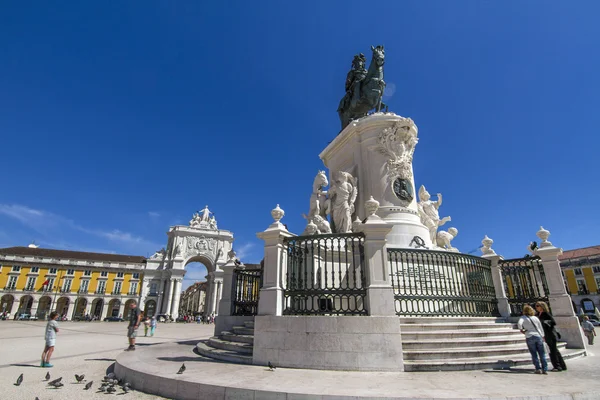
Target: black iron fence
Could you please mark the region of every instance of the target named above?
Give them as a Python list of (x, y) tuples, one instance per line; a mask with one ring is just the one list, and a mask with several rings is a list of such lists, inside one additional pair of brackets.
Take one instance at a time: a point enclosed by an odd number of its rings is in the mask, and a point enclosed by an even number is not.
[(475, 316), (482, 317), (499, 316), (496, 296), (491, 273), (491, 261), (481, 258), (452, 252), (409, 249), (388, 249), (388, 258), (391, 269), (391, 275), (395, 301), (396, 313), (402, 316)]
[(257, 315), (259, 296), (259, 292), (262, 285), (262, 269), (235, 269), (233, 274), (232, 291), (232, 306), (231, 315), (240, 316), (250, 316)]
[(284, 291), (284, 315), (369, 315), (365, 306), (366, 288), (364, 244), (364, 235), (360, 233), (350, 233), (346, 234), (329, 234), (288, 238), (284, 240), (286, 255), (286, 263)]
[(548, 297), (548, 286), (542, 264), (538, 256), (531, 257), (498, 261), (502, 275), (506, 293), (511, 311), (511, 316), (518, 316), (522, 315), (522, 309), (525, 304), (533, 305), (536, 301), (545, 301), (549, 306)]

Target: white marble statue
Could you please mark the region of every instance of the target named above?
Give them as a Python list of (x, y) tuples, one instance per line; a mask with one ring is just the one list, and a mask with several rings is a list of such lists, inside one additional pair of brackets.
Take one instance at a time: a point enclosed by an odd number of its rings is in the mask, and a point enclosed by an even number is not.
[(194, 213), (192, 218), (189, 223), (189, 226), (192, 227), (197, 227), (200, 223), (201, 221), (199, 213)]
[(209, 222), (210, 220), (210, 215), (211, 213), (207, 205), (206, 205), (204, 209), (201, 212), (201, 222)]
[(438, 247), (444, 250), (452, 252), (460, 252), (457, 248), (451, 246), (451, 241), (458, 235), (458, 231), (455, 227), (451, 227), (446, 231), (441, 231), (437, 232), (436, 242)]
[(165, 248), (163, 248), (158, 251), (157, 251), (149, 258), (152, 259), (162, 259), (166, 255), (166, 251)]
[[(317, 226), (317, 230), (316, 234), (323, 233), (331, 233), (331, 229), (329, 228), (329, 224), (326, 219), (329, 211), (329, 202), (327, 198), (327, 191), (323, 189), (330, 184), (329, 183), (325, 171), (318, 171), (318, 172), (313, 182), (312, 191), (310, 198), (310, 206), (308, 215), (304, 214), (302, 215), (307, 221), (307, 225), (312, 223)], [(304, 233), (307, 234), (315, 228), (307, 226)], [(320, 217), (320, 220), (315, 220), (315, 217)], [(324, 223), (328, 225), (325, 229)], [(325, 232), (327, 230), (330, 232)]]
[(412, 177), (412, 161), (416, 145), (418, 142), (417, 131), (413, 121), (409, 118), (402, 118), (393, 125), (383, 130), (379, 135), (377, 139), (378, 146), (374, 149), (386, 156), (387, 181), (391, 182), (398, 177), (410, 180)]
[(436, 202), (430, 200), (430, 195), (422, 184), (419, 190), (419, 196), (418, 209), (421, 221), (428, 229), (430, 233), (430, 239), (433, 244), (437, 244), (437, 235), (436, 235), (438, 228), (447, 222), (451, 221), (451, 217), (445, 217), (441, 219), (440, 218), (438, 210), (442, 203), (442, 195), (438, 193), (437, 195), (438, 199)]
[(210, 219), (209, 222), (209, 227), (212, 229), (216, 230), (218, 229), (216, 219), (213, 214)]
[(355, 210), (354, 204), (358, 195), (357, 178), (353, 177), (350, 173), (343, 171), (337, 171), (334, 175), (334, 181), (331, 186), (329, 191), (330, 207), (330, 212), (335, 232), (338, 233), (346, 233), (352, 231), (352, 215)]

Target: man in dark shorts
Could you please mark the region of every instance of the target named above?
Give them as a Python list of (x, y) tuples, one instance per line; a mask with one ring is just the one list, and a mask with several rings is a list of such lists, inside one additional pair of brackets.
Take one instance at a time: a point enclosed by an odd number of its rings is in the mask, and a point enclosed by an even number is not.
[(133, 300), (130, 304), (129, 323), (128, 327), (127, 336), (129, 339), (129, 347), (125, 351), (131, 351), (135, 350), (135, 342), (137, 334), (137, 330), (139, 326), (141, 319), (141, 312), (137, 306), (137, 302)]

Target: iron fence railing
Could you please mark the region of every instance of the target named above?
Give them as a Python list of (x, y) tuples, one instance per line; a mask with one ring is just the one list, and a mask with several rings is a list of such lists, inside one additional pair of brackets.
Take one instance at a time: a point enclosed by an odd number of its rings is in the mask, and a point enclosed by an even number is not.
[(412, 249), (388, 249), (388, 259), (390, 264), (396, 311), (399, 316), (476, 316), (480, 317), (499, 316), (496, 296), (491, 273), (491, 264), (489, 260), (473, 256), (450, 252)]
[(283, 314), (288, 315), (369, 315), (365, 305), (366, 291), (364, 237), (363, 233), (350, 233), (346, 234), (326, 234), (322, 235), (293, 237), (284, 239), (284, 247), (286, 254)]
[(504, 260), (499, 260), (499, 266), (502, 275), (506, 293), (511, 311), (511, 316), (518, 316), (522, 315), (522, 309), (525, 304), (533, 305), (538, 301), (545, 301), (550, 308), (548, 300), (548, 287), (546, 278), (540, 258), (537, 256), (524, 258)]
[(250, 316), (257, 315), (258, 310), (259, 292), (262, 285), (262, 269), (235, 269), (234, 271), (232, 285), (232, 305), (231, 315), (242, 316)]

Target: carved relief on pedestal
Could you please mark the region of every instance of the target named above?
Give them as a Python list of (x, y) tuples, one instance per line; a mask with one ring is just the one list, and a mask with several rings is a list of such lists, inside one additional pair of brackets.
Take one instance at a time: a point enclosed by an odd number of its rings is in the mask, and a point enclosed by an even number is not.
[(403, 118), (384, 130), (378, 135), (377, 142), (376, 151), (384, 155), (387, 159), (386, 164), (387, 182), (392, 185), (393, 192), (400, 201), (400, 204), (405, 207), (409, 205), (414, 199), (414, 189), (412, 185), (412, 163), (415, 147), (418, 142), (416, 126), (410, 118)]
[(216, 240), (212, 238), (207, 238), (204, 236), (199, 237), (190, 237), (186, 238), (185, 249), (185, 258), (192, 256), (199, 255), (206, 255), (215, 260), (216, 250)]

